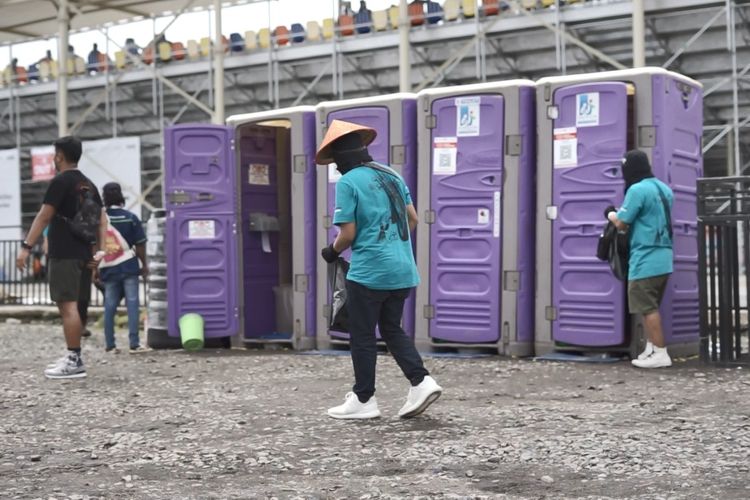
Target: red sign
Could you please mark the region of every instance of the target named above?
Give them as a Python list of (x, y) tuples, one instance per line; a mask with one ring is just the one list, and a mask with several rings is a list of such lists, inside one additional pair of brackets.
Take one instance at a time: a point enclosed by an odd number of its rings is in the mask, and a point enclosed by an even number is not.
[(32, 180), (35, 182), (51, 180), (56, 174), (54, 163), (54, 147), (50, 146), (51, 147), (31, 148), (31, 158)]

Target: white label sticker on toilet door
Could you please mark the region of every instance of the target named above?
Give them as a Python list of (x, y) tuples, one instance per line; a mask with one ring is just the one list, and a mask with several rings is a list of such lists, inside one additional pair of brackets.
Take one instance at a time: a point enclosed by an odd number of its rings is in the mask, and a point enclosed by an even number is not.
[(433, 171), (434, 175), (455, 175), (457, 166), (457, 137), (435, 137), (433, 141)]
[(265, 164), (250, 164), (248, 168), (248, 183), (251, 185), (270, 185), (269, 165)]
[(484, 208), (480, 208), (479, 210), (478, 208), (477, 219), (477, 223), (480, 225), (485, 225), (489, 224), (490, 220), (490, 212), (488, 209)]
[(211, 220), (191, 220), (188, 224), (188, 239), (214, 239), (216, 234), (215, 229), (215, 221)]
[(575, 167), (577, 164), (577, 129), (574, 127), (556, 128), (553, 133), (553, 164), (554, 168), (564, 168)]

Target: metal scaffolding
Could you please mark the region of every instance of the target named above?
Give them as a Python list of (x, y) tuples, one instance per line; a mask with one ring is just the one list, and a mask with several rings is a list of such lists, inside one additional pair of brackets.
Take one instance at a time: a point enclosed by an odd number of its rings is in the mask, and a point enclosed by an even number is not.
[[(475, 17), (411, 27), (405, 12), (406, 2), (401, 1), (398, 27), (347, 37), (338, 30), (331, 39), (282, 44), (274, 37), (267, 48), (225, 54), (221, 30), (221, 0), (212, 0), (212, 8), (205, 10), (213, 44), (208, 58), (147, 65), (134, 57), (130, 68), (77, 77), (66, 74), (67, 64), (61, 64), (57, 80), (0, 88), (0, 101), (8, 102), (0, 116), (0, 147), (28, 147), (47, 144), (68, 129), (87, 140), (134, 134), (142, 138), (145, 207), (160, 206), (163, 127), (176, 123), (212, 121), (223, 124), (225, 115), (329, 100), (484, 81), (579, 73), (644, 65), (661, 66), (690, 76), (704, 83), (705, 99), (704, 149), (706, 170), (710, 175), (741, 174), (750, 164), (750, 100), (746, 88), (750, 66), (750, 4), (736, 0), (700, 0), (618, 1), (562, 7), (527, 11), (517, 1), (499, 15), (485, 16), (479, 11)], [(67, 0), (58, 1), (59, 63), (67, 58)], [(26, 172), (24, 188), (25, 215), (35, 211), (40, 189), (29, 181)], [(193, 2), (185, 1), (176, 16), (190, 9)], [(102, 28), (110, 46), (121, 46)], [(337, 1), (332, 0), (332, 11), (338, 14)]]

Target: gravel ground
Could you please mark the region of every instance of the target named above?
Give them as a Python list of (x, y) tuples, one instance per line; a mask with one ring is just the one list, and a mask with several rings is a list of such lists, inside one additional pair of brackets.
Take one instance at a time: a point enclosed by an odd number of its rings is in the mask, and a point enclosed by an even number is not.
[(429, 358), (427, 365), (446, 392), (425, 416), (404, 422), (395, 416), (409, 388), (390, 357), (381, 356), (377, 396), (384, 417), (371, 422), (341, 422), (325, 417), (325, 409), (341, 401), (350, 384), (350, 362), (347, 356), (298, 355), (265, 351), (153, 352), (134, 356), (104, 354), (101, 332), (87, 341), (84, 350), (89, 376), (84, 380), (54, 381), (44, 379), (41, 370), (61, 353), (62, 339), (58, 326), (0, 324), (0, 355), (4, 374), (0, 392), (0, 498), (82, 499), (93, 498), (139, 499), (246, 498), (539, 498), (750, 499), (750, 376), (747, 369), (702, 368), (694, 360), (657, 372), (636, 371), (627, 364), (592, 365), (514, 361), (492, 357), (476, 359)]

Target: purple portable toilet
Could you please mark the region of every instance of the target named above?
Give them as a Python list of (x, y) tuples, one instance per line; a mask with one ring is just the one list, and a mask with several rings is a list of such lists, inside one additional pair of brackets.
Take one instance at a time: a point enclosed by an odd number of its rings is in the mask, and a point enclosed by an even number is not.
[(440, 347), (489, 347), (504, 355), (527, 356), (533, 354), (534, 264), (535, 120), (535, 84), (527, 80), (508, 81), (425, 90), (418, 94), (419, 163), (418, 186), (420, 224), (417, 230), (417, 258), (422, 280), (417, 292), (416, 311), (416, 339), (421, 349)]
[(697, 353), (699, 326), (696, 179), (702, 175), (702, 84), (683, 76), (657, 67), (541, 79), (537, 83), (538, 164), (537, 187), (537, 294), (535, 312), (535, 347), (537, 356), (553, 350), (620, 351), (636, 356), (645, 342), (641, 318), (628, 315), (626, 285), (613, 277), (607, 264), (595, 258), (598, 237), (605, 225), (603, 210), (608, 205), (621, 206), (624, 195), (624, 184), (621, 174), (621, 160), (627, 150), (639, 148), (650, 156), (655, 176), (669, 185), (676, 195), (671, 217), (674, 230), (674, 268), (661, 309), (666, 341), (674, 355)]
[[(322, 140), (329, 124), (335, 119), (358, 123), (375, 129), (378, 133), (376, 139), (368, 148), (374, 160), (388, 164), (401, 173), (410, 190), (416, 207), (418, 202), (416, 194), (417, 148), (416, 125), (416, 95), (407, 93), (400, 93), (373, 97), (320, 103), (316, 108), (318, 141)], [(318, 249), (333, 241), (337, 233), (337, 228), (331, 224), (335, 198), (335, 184), (339, 177), (334, 165), (330, 165), (327, 170), (321, 167), (317, 182), (318, 215), (321, 222), (318, 226)], [(328, 330), (327, 323), (328, 299), (330, 295), (327, 282), (327, 265), (318, 257), (317, 266), (317, 294), (319, 307), (317, 344), (319, 349), (327, 349), (333, 344), (348, 344), (348, 334)], [(404, 307), (403, 325), (405, 332), (414, 335), (414, 293), (407, 300)], [(343, 256), (348, 258), (348, 252)]]
[[(204, 316), (206, 337), (235, 336), (244, 343), (286, 343), (297, 349), (311, 349), (315, 343), (314, 309), (315, 305), (315, 115), (313, 107), (306, 106), (229, 117), (227, 127), (211, 125), (191, 125), (168, 128), (166, 134), (166, 166), (165, 183), (168, 217), (169, 282), (177, 285), (168, 288), (170, 334), (178, 336), (177, 321), (183, 313), (196, 312)], [(202, 281), (191, 281), (200, 269)]]

